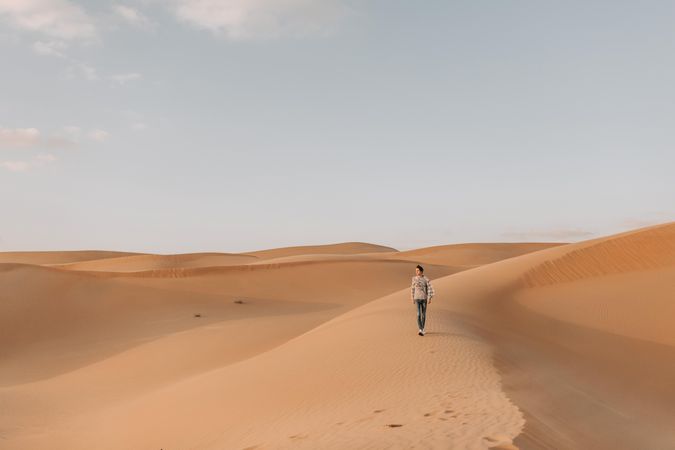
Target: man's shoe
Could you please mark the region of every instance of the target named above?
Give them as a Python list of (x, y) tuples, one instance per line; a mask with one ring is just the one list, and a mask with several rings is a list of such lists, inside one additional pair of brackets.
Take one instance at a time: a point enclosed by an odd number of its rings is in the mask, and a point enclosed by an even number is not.
[(425, 331), (423, 330), (421, 330), (420, 335), (424, 336), (425, 335)]
[(423, 334), (422, 330), (419, 330), (418, 333), (418, 335), (423, 336)]

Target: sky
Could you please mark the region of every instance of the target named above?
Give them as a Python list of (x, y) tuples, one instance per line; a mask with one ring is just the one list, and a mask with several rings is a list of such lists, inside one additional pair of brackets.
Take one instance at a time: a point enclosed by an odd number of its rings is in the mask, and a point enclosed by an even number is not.
[(255, 0), (127, 0), (119, 3), (88, 0), (0, 0), (0, 251), (98, 249), (162, 253), (210, 251), (239, 252), (272, 247), (362, 241), (404, 249), (461, 242), (580, 241), (675, 219), (675, 3), (660, 1), (543, 2), (539, 1)]

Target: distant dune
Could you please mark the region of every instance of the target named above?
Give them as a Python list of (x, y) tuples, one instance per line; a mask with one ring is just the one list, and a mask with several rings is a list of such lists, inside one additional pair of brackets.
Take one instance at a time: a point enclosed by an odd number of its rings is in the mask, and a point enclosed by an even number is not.
[(16, 252), (0, 252), (0, 263), (5, 263), (9, 262), (18, 263), (43, 265), (50, 264), (62, 264), (92, 260), (138, 255), (137, 253), (106, 251), (72, 251)]
[[(675, 384), (675, 326), (675, 222), (579, 243), (459, 244), (404, 251), (362, 242), (265, 250), (242, 254), (204, 253), (176, 255), (119, 254), (115, 252), (0, 252), (0, 444), (1, 449), (220, 449), (315, 448), (598, 449), (675, 449)], [(427, 336), (418, 336), (408, 287), (416, 263), (424, 264), (438, 294), (428, 308)]]
[(355, 254), (381, 252), (393, 252), (397, 251), (396, 249), (379, 245), (360, 242), (348, 242), (335, 244), (308, 246), (299, 246), (247, 252), (245, 254), (254, 256), (260, 259), (267, 259), (291, 256), (296, 255), (310, 255), (333, 254)]
[(60, 267), (68, 270), (88, 271), (130, 272), (174, 268), (192, 268), (235, 265), (258, 261), (258, 257), (246, 255), (222, 253), (193, 253), (191, 254), (165, 255), (152, 255), (148, 254), (89, 260), (70, 264), (65, 264)]
[(436, 246), (401, 252), (392, 257), (404, 259), (416, 259), (423, 263), (459, 266), (474, 267), (552, 247), (563, 245), (558, 243), (474, 243), (472, 244), (460, 244)]

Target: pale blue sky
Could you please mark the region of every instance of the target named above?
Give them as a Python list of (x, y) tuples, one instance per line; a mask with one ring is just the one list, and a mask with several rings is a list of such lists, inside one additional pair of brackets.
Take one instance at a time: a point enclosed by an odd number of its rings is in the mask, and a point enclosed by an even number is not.
[(504, 1), (176, 0), (130, 0), (118, 3), (71, 0), (0, 0), (0, 250), (104, 249), (166, 253), (201, 251), (241, 251), (289, 245), (365, 241), (404, 249), (446, 243), (493, 241), (575, 241), (675, 219), (675, 3), (611, 1), (577, 2)]

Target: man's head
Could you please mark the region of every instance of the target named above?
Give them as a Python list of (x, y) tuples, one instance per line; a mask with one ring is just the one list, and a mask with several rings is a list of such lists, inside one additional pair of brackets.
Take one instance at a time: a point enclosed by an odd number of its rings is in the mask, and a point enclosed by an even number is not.
[(421, 265), (417, 265), (416, 268), (416, 275), (420, 276), (423, 275), (424, 269)]

